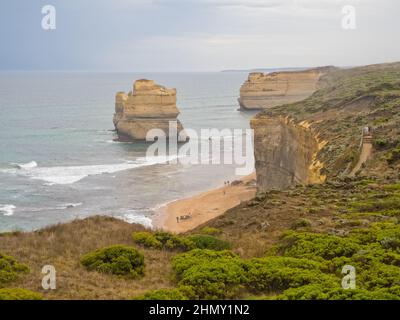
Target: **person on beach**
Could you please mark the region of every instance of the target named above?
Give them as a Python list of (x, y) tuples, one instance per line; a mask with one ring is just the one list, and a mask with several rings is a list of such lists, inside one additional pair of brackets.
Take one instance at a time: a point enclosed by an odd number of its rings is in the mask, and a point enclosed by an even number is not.
[(177, 223), (179, 223), (179, 217), (176, 217)]

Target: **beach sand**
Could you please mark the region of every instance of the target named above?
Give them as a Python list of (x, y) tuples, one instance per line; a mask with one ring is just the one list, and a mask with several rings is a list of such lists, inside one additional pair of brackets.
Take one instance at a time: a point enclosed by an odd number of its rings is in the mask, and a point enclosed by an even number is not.
[[(256, 195), (255, 177), (255, 173), (235, 181), (243, 181), (239, 184), (233, 183), (229, 185), (202, 193), (189, 198), (178, 200), (165, 205), (157, 210), (156, 217), (153, 221), (154, 228), (176, 233), (182, 233), (191, 230), (204, 223), (224, 213), (229, 209), (238, 205), (243, 201), (251, 200)], [(185, 216), (190, 215), (190, 218), (177, 221), (177, 217)]]

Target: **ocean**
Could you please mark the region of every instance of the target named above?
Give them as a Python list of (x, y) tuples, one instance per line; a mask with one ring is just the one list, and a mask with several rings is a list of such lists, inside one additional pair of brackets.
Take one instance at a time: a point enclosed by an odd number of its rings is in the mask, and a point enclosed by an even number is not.
[(152, 79), (160, 84), (177, 89), (177, 105), (181, 112), (179, 117), (184, 127), (196, 130), (211, 128), (222, 129), (249, 129), (249, 119), (256, 113), (238, 111), (239, 88), (247, 76), (247, 72), (193, 73), (97, 73), (73, 72), (0, 72), (0, 232), (11, 231), (27, 231), (94, 215), (108, 215), (151, 227), (155, 209), (163, 204), (223, 185), (224, 181), (238, 178), (235, 170), (239, 165), (222, 164), (218, 165), (166, 163), (157, 158), (145, 158), (148, 145), (144, 143), (125, 143), (115, 142), (116, 135), (113, 129), (114, 98), (117, 91), (130, 91), (135, 79)]

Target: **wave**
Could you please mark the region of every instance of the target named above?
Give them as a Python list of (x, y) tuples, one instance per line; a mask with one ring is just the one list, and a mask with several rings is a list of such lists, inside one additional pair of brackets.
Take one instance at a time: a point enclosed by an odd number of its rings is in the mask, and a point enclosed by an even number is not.
[(24, 166), (23, 170), (19, 169), (5, 169), (0, 171), (5, 173), (21, 175), (32, 179), (44, 181), (49, 185), (59, 184), (62, 185), (75, 183), (89, 176), (114, 173), (131, 169), (165, 163), (177, 159), (177, 156), (155, 156), (153, 157), (147, 157), (139, 158), (133, 161), (127, 161), (123, 163), (115, 164), (97, 165), (75, 166), (43, 167), (33, 166), (34, 161), (31, 162), (31, 166)]
[(13, 215), (16, 208), (14, 205), (9, 205), (11, 204), (4, 205), (0, 204), (0, 213), (3, 213), (4, 216), (11, 216)]
[(13, 163), (13, 165), (19, 169), (29, 169), (37, 167), (37, 163), (34, 161), (29, 162), (24, 164)]
[(134, 213), (130, 213), (126, 214), (119, 218), (129, 223), (133, 224), (133, 223), (142, 225), (147, 228), (151, 229), (153, 228), (152, 219), (143, 215), (141, 215)]
[(55, 209), (61, 210), (73, 208), (77, 207), (82, 205), (84, 203), (68, 203), (61, 205), (57, 206), (57, 208)]

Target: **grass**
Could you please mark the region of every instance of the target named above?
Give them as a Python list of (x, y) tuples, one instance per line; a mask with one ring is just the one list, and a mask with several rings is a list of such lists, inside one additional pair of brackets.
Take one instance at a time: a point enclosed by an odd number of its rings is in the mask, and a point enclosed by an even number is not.
[[(132, 232), (145, 231), (142, 226), (132, 225), (116, 219), (105, 217), (93, 217), (47, 228), (36, 232), (26, 233), (18, 233), (1, 237), (0, 246), (0, 251), (6, 254), (12, 255), (21, 262), (29, 266), (31, 272), (22, 276), (10, 285), (42, 293), (45, 299), (126, 299), (152, 289), (168, 288), (171, 284), (167, 275), (170, 271), (170, 261), (172, 254), (166, 251), (157, 251), (139, 248), (145, 255), (146, 260), (145, 277), (138, 279), (125, 279), (86, 270), (80, 263), (82, 256), (99, 248), (119, 244), (131, 246), (135, 246), (131, 238)], [(44, 291), (41, 287), (43, 274), (41, 272), (43, 266), (49, 264), (55, 266), (57, 273), (57, 290)]]

